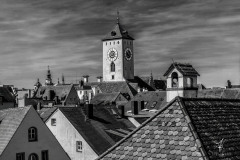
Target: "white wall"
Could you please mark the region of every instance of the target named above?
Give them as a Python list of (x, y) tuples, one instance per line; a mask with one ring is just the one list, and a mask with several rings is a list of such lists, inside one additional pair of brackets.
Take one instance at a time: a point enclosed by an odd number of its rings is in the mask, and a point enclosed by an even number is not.
[[(40, 160), (41, 160), (41, 151), (44, 150), (48, 150), (49, 154), (49, 160), (70, 160), (68, 156), (48, 128), (40, 118), (36, 111), (31, 107), (26, 116), (23, 120), (19, 127), (10, 141), (8, 145), (4, 151), (1, 156), (1, 160), (15, 160), (16, 158), (16, 153), (25, 152), (25, 159), (27, 160), (29, 155), (32, 153), (36, 153), (38, 155), (39, 159)], [(34, 142), (28, 142), (28, 129), (33, 126), (36, 127), (38, 131), (38, 141)]]
[[(60, 110), (57, 110), (49, 119), (46, 123), (46, 124), (58, 140), (64, 149), (68, 154), (70, 156), (71, 160), (92, 160), (97, 158), (98, 156), (78, 132), (67, 119)], [(83, 151), (81, 152), (77, 152), (76, 149), (76, 141), (82, 141), (83, 145)], [(52, 126), (51, 123), (51, 118), (56, 118), (56, 126)]]

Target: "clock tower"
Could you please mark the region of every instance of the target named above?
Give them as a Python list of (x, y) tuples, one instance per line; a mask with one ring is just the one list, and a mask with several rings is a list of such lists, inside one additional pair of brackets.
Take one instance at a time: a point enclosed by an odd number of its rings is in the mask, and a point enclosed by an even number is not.
[(119, 21), (119, 18), (117, 16), (117, 22), (114, 28), (102, 39), (103, 47), (103, 81), (107, 82), (114, 81), (124, 81), (128, 79), (134, 79), (134, 62), (133, 39), (128, 33), (121, 25)]

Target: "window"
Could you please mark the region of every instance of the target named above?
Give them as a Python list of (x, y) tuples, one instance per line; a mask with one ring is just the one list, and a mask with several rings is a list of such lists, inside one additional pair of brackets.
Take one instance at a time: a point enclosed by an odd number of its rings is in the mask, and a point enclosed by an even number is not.
[(110, 66), (111, 70), (111, 72), (115, 72), (115, 64), (112, 62)]
[(121, 101), (121, 96), (119, 96), (119, 101)]
[(25, 160), (25, 153), (23, 152), (21, 153), (17, 153), (16, 156), (16, 160)]
[(31, 155), (30, 153), (28, 160), (38, 160), (38, 155), (34, 153), (32, 153)]
[(82, 141), (76, 141), (76, 151), (78, 152), (82, 152)]
[(29, 142), (36, 141), (37, 141), (37, 128), (33, 127), (30, 127), (28, 130), (28, 138)]
[(41, 152), (42, 160), (49, 160), (48, 151), (49, 150), (44, 150)]
[(188, 87), (192, 88), (193, 86), (193, 78), (187, 78), (187, 87)]
[(156, 106), (157, 102), (155, 100), (152, 104), (151, 108), (154, 108)]
[(51, 118), (51, 124), (52, 126), (56, 126), (56, 118)]
[(172, 87), (176, 88), (175, 87), (177, 88), (178, 86), (178, 74), (175, 72), (173, 72), (171, 76), (172, 80)]
[(80, 91), (80, 94), (82, 94), (82, 91)]
[(112, 75), (112, 79), (114, 79), (114, 75)]

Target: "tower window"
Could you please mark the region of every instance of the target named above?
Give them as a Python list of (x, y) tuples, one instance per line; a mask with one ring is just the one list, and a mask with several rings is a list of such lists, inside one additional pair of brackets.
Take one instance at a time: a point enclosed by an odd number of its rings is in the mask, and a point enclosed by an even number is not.
[(115, 72), (115, 65), (113, 61), (110, 66), (111, 70), (111, 72)]
[(34, 153), (32, 153), (31, 155), (30, 153), (28, 160), (38, 160), (38, 155)]
[(110, 44), (111, 46), (111, 41)]
[(119, 41), (116, 42), (119, 44)]
[(114, 75), (112, 75), (112, 79), (114, 79)]
[(106, 44), (107, 46), (107, 41)]
[(189, 78), (188, 76), (187, 81), (187, 87), (188, 87), (192, 88), (193, 86), (193, 78)]
[(178, 74), (175, 72), (173, 72), (171, 76), (172, 80), (172, 87), (177, 88), (178, 86)]

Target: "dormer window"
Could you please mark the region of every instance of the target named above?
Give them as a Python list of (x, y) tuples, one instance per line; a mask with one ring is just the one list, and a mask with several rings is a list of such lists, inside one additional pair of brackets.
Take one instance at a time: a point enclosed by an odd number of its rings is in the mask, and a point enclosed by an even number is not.
[(37, 128), (35, 127), (30, 127), (28, 130), (28, 141), (30, 142), (37, 141)]
[(178, 86), (178, 74), (175, 72), (173, 72), (171, 76), (172, 80), (172, 86), (173, 88), (177, 88)]

